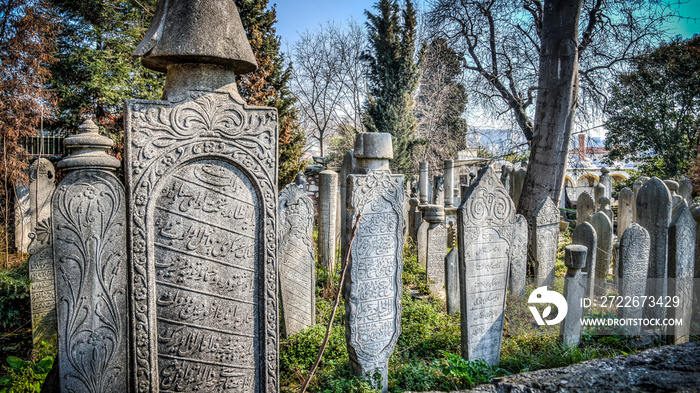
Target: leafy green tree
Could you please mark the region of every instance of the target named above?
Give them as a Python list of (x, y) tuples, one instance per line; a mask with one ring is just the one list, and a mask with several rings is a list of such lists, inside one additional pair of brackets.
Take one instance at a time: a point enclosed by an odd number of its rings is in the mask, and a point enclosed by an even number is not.
[(677, 39), (654, 50), (634, 60), (630, 71), (619, 76), (619, 84), (614, 87), (611, 99), (606, 109), (608, 115), (606, 145), (609, 160), (630, 160), (643, 162), (641, 171), (648, 175), (671, 178), (689, 175), (700, 149), (700, 34), (686, 41)]
[(299, 126), (296, 112), (293, 106), (295, 100), (288, 87), (291, 74), (290, 65), (285, 60), (280, 50), (280, 41), (276, 33), (276, 11), (274, 5), (268, 9), (268, 0), (234, 0), (239, 10), (242, 23), (258, 63), (258, 70), (252, 73), (240, 77), (238, 85), (242, 97), (246, 99), (249, 104), (275, 107), (278, 111), (279, 121), (279, 188), (291, 183), (298, 172), (304, 169), (305, 163), (301, 161), (302, 152), (305, 142), (305, 137)]
[(396, 0), (380, 0), (375, 6), (377, 13), (365, 12), (368, 19), (367, 26), (369, 36), (370, 50), (361, 56), (368, 66), (369, 97), (366, 104), (366, 113), (364, 124), (367, 130), (373, 132), (386, 132), (392, 135), (394, 158), (391, 162), (391, 168), (395, 173), (412, 174), (412, 151), (415, 145), (414, 134), (416, 126), (416, 120), (413, 114), (413, 96), (417, 88), (420, 75), (419, 66), (421, 62), (416, 60), (416, 12), (411, 0), (406, 0), (405, 7), (401, 8)]

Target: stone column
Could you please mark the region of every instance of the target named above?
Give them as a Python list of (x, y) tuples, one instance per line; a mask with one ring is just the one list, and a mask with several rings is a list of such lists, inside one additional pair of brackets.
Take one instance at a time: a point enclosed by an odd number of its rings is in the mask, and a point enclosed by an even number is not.
[(552, 287), (554, 283), (554, 275), (558, 249), (559, 223), (559, 210), (551, 199), (552, 198), (546, 197), (540, 204), (533, 214), (532, 224), (533, 244), (533, 251), (535, 255), (536, 263), (536, 280), (537, 286), (547, 286)]
[(454, 184), (454, 167), (453, 160), (444, 160), (444, 205), (448, 208), (453, 206)]
[(444, 207), (440, 205), (429, 205), (424, 208), (425, 220), (429, 225), (427, 232), (426, 253), (427, 257), (426, 262), (426, 276), (431, 292), (444, 298), (445, 292), (444, 286), (445, 282), (445, 270), (446, 242), (447, 235), (445, 225)]
[(585, 246), (577, 245), (570, 245), (565, 247), (565, 255), (564, 260), (567, 270), (564, 286), (564, 296), (567, 302), (567, 309), (566, 318), (561, 322), (560, 329), (560, 339), (566, 346), (573, 347), (577, 347), (580, 342), (582, 329), (581, 319), (583, 318), (584, 310), (582, 304), (582, 300), (586, 295), (586, 289), (587, 275), (580, 270), (585, 266), (587, 250)]
[(337, 190), (338, 174), (330, 170), (324, 170), (319, 173), (319, 194), (318, 203), (319, 209), (317, 218), (318, 222), (318, 239), (319, 261), (326, 269), (329, 274), (335, 271), (336, 265), (336, 238), (335, 231), (336, 227), (337, 197)]
[[(624, 298), (629, 297), (630, 299), (639, 298), (645, 295), (649, 257), (650, 238), (647, 230), (633, 222), (623, 234), (620, 241), (620, 247), (619, 251), (620, 257), (619, 267), (618, 294)], [(643, 314), (643, 309), (641, 303), (632, 303), (627, 307), (622, 307), (618, 309), (618, 317), (622, 319), (631, 318), (642, 318)], [(626, 326), (631, 335), (635, 336), (640, 334), (641, 329), (641, 325), (636, 325), (631, 324)]]
[(669, 249), (668, 272), (669, 284), (668, 295), (672, 300), (674, 307), (668, 307), (668, 319), (683, 320), (683, 324), (669, 326), (668, 330), (667, 343), (672, 345), (685, 343), (689, 341), (693, 293), (694, 264), (695, 260), (696, 223), (683, 200), (669, 227)]
[(428, 162), (421, 162), (419, 171), (419, 201), (421, 205), (429, 204), (429, 179)]
[(572, 244), (585, 246), (587, 250), (591, 250), (587, 254), (584, 270), (587, 276), (587, 289), (586, 293), (588, 298), (593, 298), (594, 293), (596, 262), (596, 257), (598, 246), (597, 234), (595, 228), (588, 222), (584, 222), (577, 224), (572, 235)]
[(58, 361), (60, 391), (100, 393), (108, 391), (128, 392), (130, 388), (128, 345), (129, 335), (127, 270), (126, 235), (126, 208), (124, 188), (113, 172), (122, 165), (117, 159), (106, 154), (113, 144), (112, 139), (98, 134), (98, 127), (89, 119), (80, 126), (79, 133), (64, 139), (64, 145), (73, 153), (58, 163), (58, 169), (68, 173), (55, 190), (52, 202), (53, 257), (55, 264), (56, 305), (58, 328)]
[(594, 281), (594, 294), (598, 296), (606, 295), (606, 278), (611, 263), (613, 242), (612, 239), (613, 233), (612, 224), (607, 215), (603, 212), (597, 212), (591, 218), (590, 223), (593, 227), (597, 236), (597, 245), (595, 261), (594, 276), (590, 278)]
[(345, 231), (350, 234), (359, 214), (361, 214), (355, 238), (352, 245), (344, 284), (346, 339), (351, 367), (354, 374), (360, 376), (373, 375), (378, 372), (381, 376), (381, 391), (388, 392), (388, 361), (394, 349), (400, 333), (402, 280), (403, 220), (402, 208), (405, 195), (403, 175), (392, 175), (389, 169), (389, 161), (393, 156), (391, 137), (389, 133), (362, 133), (357, 136), (354, 152), (356, 160), (355, 174), (348, 176), (348, 213)]

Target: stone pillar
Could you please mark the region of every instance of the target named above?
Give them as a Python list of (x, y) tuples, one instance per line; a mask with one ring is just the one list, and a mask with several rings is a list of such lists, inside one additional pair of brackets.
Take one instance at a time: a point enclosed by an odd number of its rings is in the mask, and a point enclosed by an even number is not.
[(335, 271), (336, 265), (336, 238), (335, 231), (336, 227), (337, 197), (337, 190), (338, 174), (330, 170), (324, 170), (319, 173), (319, 196), (318, 203), (319, 209), (317, 218), (318, 222), (318, 239), (319, 261), (329, 274)]
[(33, 344), (36, 349), (42, 341), (57, 346), (57, 331), (56, 304), (52, 239), (52, 231), (50, 219), (40, 221), (29, 236), (31, 240), (27, 251), (31, 254), (28, 262), (29, 274), (31, 281), (30, 288)]
[(454, 184), (454, 167), (453, 160), (444, 160), (444, 205), (448, 208), (453, 206)]
[(421, 205), (429, 204), (429, 179), (428, 162), (420, 162), (419, 177), (419, 201)]
[(573, 347), (577, 347), (580, 342), (582, 329), (581, 319), (583, 318), (584, 310), (582, 304), (582, 300), (586, 295), (586, 289), (587, 275), (580, 270), (585, 266), (587, 250), (585, 246), (577, 245), (570, 245), (565, 247), (565, 254), (564, 261), (567, 268), (564, 285), (564, 296), (567, 302), (567, 309), (566, 318), (561, 322), (560, 329), (560, 339), (566, 346)]
[(424, 208), (425, 220), (429, 225), (427, 232), (426, 253), (427, 257), (426, 262), (426, 276), (431, 292), (439, 296), (444, 297), (445, 291), (444, 287), (445, 281), (445, 270), (446, 242), (447, 235), (445, 225), (444, 207), (441, 205), (429, 205)]
[(617, 235), (620, 240), (624, 232), (631, 224), (633, 221), (633, 214), (634, 192), (630, 188), (626, 187), (620, 191), (618, 202), (618, 206)]
[(450, 315), (454, 315), (460, 312), (460, 299), (459, 276), (459, 265), (457, 249), (453, 248), (448, 253), (445, 258), (445, 283), (446, 301), (447, 313)]
[(73, 153), (58, 163), (58, 169), (68, 172), (55, 191), (52, 201), (53, 258), (55, 263), (56, 308), (57, 312), (59, 385), (62, 392), (84, 392), (97, 393), (109, 391), (126, 392), (130, 391), (129, 339), (128, 266), (126, 248), (126, 208), (124, 188), (113, 172), (122, 165), (117, 159), (106, 154), (113, 144), (112, 139), (98, 134), (98, 127), (89, 119), (80, 126), (79, 134), (64, 139), (64, 145)]
[(612, 179), (610, 175), (610, 170), (607, 166), (601, 167), (601, 174), (599, 183), (605, 187), (604, 196), (610, 200), (612, 199)]
[(388, 362), (400, 334), (402, 281), (403, 219), (402, 210), (404, 195), (404, 175), (392, 175), (389, 169), (389, 161), (393, 156), (390, 133), (362, 133), (357, 135), (354, 152), (356, 160), (355, 174), (348, 176), (348, 215), (346, 225), (347, 233), (352, 234), (352, 228), (360, 214), (356, 236), (352, 244), (344, 286), (346, 339), (351, 367), (354, 374), (360, 376), (373, 375), (378, 372), (381, 376), (381, 391), (388, 392)]
[(668, 307), (668, 319), (682, 320), (683, 324), (669, 326), (668, 330), (667, 343), (672, 345), (685, 343), (689, 341), (693, 293), (693, 286), (695, 254), (696, 224), (689, 210), (683, 201), (683, 205), (679, 207), (669, 227), (669, 249), (668, 272), (669, 284), (668, 295), (672, 300), (674, 307)]
[(578, 224), (588, 221), (592, 215), (595, 211), (595, 203), (593, 199), (588, 192), (583, 192), (578, 196), (576, 209), (577, 211), (577, 216), (576, 220)]
[[(639, 299), (645, 295), (649, 257), (650, 239), (647, 230), (633, 222), (623, 234), (620, 241), (620, 247), (619, 251), (620, 257), (619, 267), (618, 294), (624, 298)], [(642, 318), (643, 314), (642, 303), (632, 303), (627, 307), (622, 307), (618, 309), (618, 317), (622, 319), (631, 318)], [(626, 326), (631, 335), (635, 336), (640, 334), (641, 329), (641, 325), (635, 325), (631, 324)]]
[(595, 261), (596, 265), (594, 269), (594, 277), (590, 278), (594, 280), (594, 294), (597, 296), (602, 296), (606, 294), (606, 278), (611, 262), (613, 241), (612, 240), (613, 233), (612, 224), (607, 215), (603, 212), (597, 212), (591, 218), (590, 223), (593, 227), (597, 236), (597, 245)]
[(533, 244), (533, 250), (536, 262), (536, 283), (538, 287), (543, 286), (547, 286), (552, 287), (554, 283), (554, 275), (558, 249), (559, 223), (559, 210), (551, 199), (552, 198), (546, 197), (540, 204), (533, 214), (532, 224)]
[(596, 256), (598, 248), (598, 243), (596, 231), (591, 223), (587, 222), (583, 222), (576, 225), (572, 235), (572, 244), (584, 246), (588, 250), (584, 270), (587, 276), (586, 293), (588, 298), (593, 298), (594, 294), (595, 275), (596, 263)]
[(511, 248), (511, 256), (510, 281), (509, 288), (512, 295), (524, 298), (527, 279), (527, 257), (528, 235), (528, 223), (524, 216), (516, 213), (515, 220), (513, 242)]

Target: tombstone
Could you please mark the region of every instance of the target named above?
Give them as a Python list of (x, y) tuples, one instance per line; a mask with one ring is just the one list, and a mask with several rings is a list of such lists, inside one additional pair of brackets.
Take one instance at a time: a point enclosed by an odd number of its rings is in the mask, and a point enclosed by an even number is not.
[(456, 315), (460, 310), (460, 299), (459, 276), (459, 266), (458, 253), (457, 249), (453, 248), (449, 252), (445, 257), (445, 280), (446, 306), (448, 315)]
[(453, 248), (457, 246), (456, 219), (456, 208), (454, 214), (454, 220), (446, 219), (447, 233), (447, 248), (449, 249)]
[(448, 208), (453, 206), (454, 186), (454, 167), (453, 160), (444, 160), (444, 187), (445, 191), (444, 196), (444, 205)]
[(612, 199), (612, 179), (610, 175), (610, 169), (606, 166), (601, 167), (601, 174), (599, 182), (601, 184), (605, 187), (604, 196), (610, 200)]
[(577, 203), (577, 224), (579, 224), (590, 220), (590, 218), (595, 211), (595, 203), (589, 193), (583, 192), (578, 196)]
[(536, 283), (537, 287), (544, 286), (553, 286), (554, 282), (555, 264), (557, 259), (559, 230), (559, 210), (551, 199), (552, 198), (546, 197), (539, 205), (533, 214), (533, 218), (532, 222), (533, 226), (532, 231), (533, 252), (535, 256), (536, 264)]
[[(650, 239), (649, 265), (645, 295), (657, 298), (661, 296), (665, 297), (667, 293), (666, 279), (668, 275), (667, 267), (668, 255), (668, 229), (671, 219), (671, 194), (662, 181), (655, 177), (645, 183), (639, 190), (636, 202), (638, 223), (648, 231)], [(665, 318), (665, 307), (652, 307), (645, 303), (644, 312), (644, 318)]]
[(527, 173), (527, 167), (528, 163), (526, 160), (522, 160), (520, 169), (514, 171), (512, 175), (514, 179), (513, 184), (513, 188), (511, 191), (511, 196), (516, 207), (518, 206), (524, 185), (525, 177)]
[(29, 245), (32, 241), (29, 235), (33, 230), (31, 222), (30, 195), (29, 186), (21, 181), (17, 181), (14, 186), (15, 192), (15, 215), (14, 219), (15, 227), (15, 247), (18, 252), (27, 252)]
[[(346, 241), (347, 237), (345, 224), (347, 211), (347, 176), (352, 173), (354, 165), (354, 155), (352, 149), (345, 154), (342, 162), (338, 180), (340, 196), (339, 200), (340, 220), (341, 223), (340, 228), (341, 263), (344, 263), (347, 246), (347, 242)], [(409, 229), (409, 235), (411, 233)]]
[[(128, 100), (125, 106), (125, 175), (130, 203), (128, 233), (130, 255), (133, 352), (132, 373), (137, 392), (169, 391), (228, 392), (279, 392), (278, 339), (278, 260), (277, 227), (278, 115), (275, 108), (248, 106), (237, 92), (236, 76), (254, 71), (257, 66), (234, 2), (219, 0), (201, 2), (159, 1), (153, 23), (135, 52), (147, 68), (167, 73), (162, 101)], [(207, 23), (199, 22), (204, 15)]]
[(462, 357), (468, 360), (482, 359), (489, 365), (499, 364), (504, 319), (507, 283), (515, 222), (515, 206), (490, 165), (480, 170), (476, 181), (469, 186), (458, 211), (459, 264), (461, 292), (460, 304), (461, 308), (461, 341)]
[(126, 204), (124, 188), (113, 172), (122, 165), (120, 161), (106, 153), (114, 144), (110, 138), (99, 135), (97, 126), (87, 119), (79, 128), (80, 133), (64, 139), (64, 145), (73, 153), (58, 163), (58, 169), (68, 173), (56, 189), (52, 199), (51, 218), (56, 302), (59, 382), (60, 392), (127, 392), (129, 388), (129, 366), (128, 269), (126, 246)]
[(686, 203), (684, 198), (680, 196), (677, 192), (679, 188), (679, 183), (675, 181), (671, 180), (665, 180), (664, 182), (668, 188), (671, 193), (672, 199), (672, 217), (674, 217), (676, 213), (681, 206), (688, 206)]
[(53, 164), (48, 159), (40, 158), (33, 162), (30, 168), (30, 204), (32, 228), (36, 228), (37, 223), (45, 219), (50, 219), (51, 215), (51, 200), (55, 187), (55, 169)]
[(306, 192), (307, 190), (307, 181), (303, 172), (299, 172), (296, 176), (294, 182), (302, 191)]
[(512, 168), (508, 165), (505, 164), (501, 166), (501, 174), (500, 178), (501, 184), (505, 187), (507, 192), (509, 192), (510, 186), (510, 176)]
[(687, 206), (683, 205), (678, 210), (669, 227), (668, 295), (673, 301), (678, 300), (677, 307), (668, 307), (668, 319), (683, 320), (682, 324), (673, 325), (668, 327), (667, 343), (672, 345), (685, 343), (689, 341), (693, 293), (693, 285), (695, 254), (696, 224)]
[(57, 333), (56, 302), (54, 276), (54, 269), (51, 226), (50, 219), (44, 219), (38, 223), (30, 235), (31, 241), (27, 251), (31, 254), (28, 262), (29, 276), (31, 280), (30, 289), (33, 345), (37, 349), (42, 341), (57, 346)]
[[(621, 238), (619, 252), (620, 258), (619, 267), (618, 294), (624, 298), (635, 299), (641, 299), (645, 294), (649, 261), (649, 256), (650, 240), (648, 231), (638, 224), (632, 223), (624, 233)], [(643, 312), (642, 304), (638, 302), (628, 304), (629, 307), (622, 307), (618, 308), (618, 317), (622, 319), (632, 318), (641, 320)], [(626, 326), (631, 335), (636, 336), (640, 334), (641, 328), (641, 324), (630, 324)]]
[[(418, 261), (421, 266), (427, 267), (427, 254), (428, 234), (428, 230), (430, 226), (430, 223), (424, 219), (421, 223), (417, 231), (417, 257)], [(424, 217), (426, 213), (423, 210)], [(428, 205), (422, 207), (424, 209)]]
[(280, 228), (278, 241), (280, 264), (280, 300), (284, 325), (284, 334), (287, 338), (315, 324), (315, 290), (316, 286), (315, 271), (315, 256), (312, 235), (313, 231), (314, 211), (313, 202), (297, 184), (289, 184), (279, 193), (278, 211)]
[(429, 203), (429, 181), (428, 162), (420, 162), (419, 173), (419, 199), (420, 205), (425, 205)]
[(634, 192), (630, 188), (626, 187), (620, 191), (618, 199), (617, 222), (617, 236), (620, 240), (624, 232), (631, 224), (633, 221), (633, 212)]
[(417, 198), (410, 198), (408, 201), (410, 207), (408, 217), (408, 229), (409, 227), (408, 236), (415, 242), (417, 242), (417, 231), (418, 229), (416, 225), (422, 221), (422, 214), (419, 208), (419, 202)]
[(606, 192), (606, 188), (605, 187), (602, 183), (598, 183), (594, 188), (595, 213), (596, 212), (600, 211), (600, 206), (601, 198), (605, 197)]
[(424, 208), (425, 220), (429, 225), (427, 232), (426, 253), (426, 277), (428, 281), (431, 293), (444, 297), (445, 291), (444, 287), (445, 281), (445, 268), (446, 244), (447, 232), (445, 226), (445, 220), (444, 207), (441, 205), (429, 205)]
[(587, 252), (586, 257), (586, 263), (584, 267), (584, 272), (587, 276), (587, 289), (586, 293), (588, 298), (593, 298), (594, 294), (595, 273), (596, 265), (596, 257), (598, 245), (597, 233), (594, 227), (588, 222), (584, 222), (577, 225), (574, 229), (572, 236), (572, 244), (585, 246), (591, 252)]
[(317, 218), (318, 224), (318, 243), (319, 261), (325, 268), (330, 276), (336, 270), (336, 236), (335, 231), (336, 227), (337, 199), (337, 192), (338, 174), (330, 170), (324, 170), (319, 173), (319, 183), (318, 214)]
[(357, 135), (354, 152), (356, 159), (355, 174), (348, 176), (348, 212), (347, 231), (352, 234), (351, 228), (360, 215), (356, 236), (352, 244), (344, 286), (346, 339), (351, 369), (356, 376), (373, 375), (378, 372), (381, 376), (381, 391), (388, 392), (388, 361), (393, 351), (401, 331), (402, 254), (403, 238), (400, 231), (403, 226), (401, 210), (404, 197), (404, 175), (392, 175), (389, 169), (389, 161), (393, 156), (390, 133), (362, 133)]
[(587, 274), (581, 270), (585, 267), (587, 250), (585, 246), (579, 245), (570, 245), (565, 248), (564, 262), (567, 268), (564, 284), (564, 290), (563, 294), (567, 303), (567, 311), (566, 316), (560, 326), (560, 339), (565, 346), (572, 347), (577, 347), (580, 343), (582, 328), (581, 320), (584, 314), (583, 299), (586, 295)]
[(444, 196), (445, 186), (444, 182), (443, 175), (435, 175), (434, 178), (432, 190), (433, 190), (432, 197), (432, 203), (436, 205), (444, 205)]
[(594, 294), (598, 297), (606, 294), (606, 279), (612, 259), (613, 244), (612, 239), (613, 233), (612, 224), (607, 215), (603, 212), (597, 212), (591, 217), (590, 224), (594, 227), (597, 240), (597, 244), (595, 260), (594, 276), (590, 278), (594, 281)]
[(687, 177), (683, 177), (679, 182), (678, 194), (683, 197), (688, 207), (692, 206), (693, 201), (692, 194), (693, 188), (692, 183)]
[(527, 278), (527, 257), (528, 235), (528, 223), (524, 216), (517, 214), (515, 216), (515, 222), (513, 240), (511, 248), (511, 259), (509, 281), (510, 294), (520, 297), (524, 297)]
[(694, 204), (691, 209), (691, 213), (696, 222), (696, 232), (695, 246), (694, 277), (694, 291), (693, 304), (692, 323), (696, 324), (700, 324), (700, 230), (697, 230), (698, 224), (700, 221), (700, 204)]
[(614, 217), (613, 212), (611, 208), (611, 204), (610, 199), (606, 197), (602, 197), (599, 202), (599, 211), (605, 213), (608, 217), (611, 223), (611, 225), (614, 221)]
[(638, 222), (637, 219), (636, 202), (638, 195), (638, 193), (641, 188), (650, 178), (646, 177), (641, 177), (637, 179), (633, 185), (634, 198), (633, 211), (633, 222)]

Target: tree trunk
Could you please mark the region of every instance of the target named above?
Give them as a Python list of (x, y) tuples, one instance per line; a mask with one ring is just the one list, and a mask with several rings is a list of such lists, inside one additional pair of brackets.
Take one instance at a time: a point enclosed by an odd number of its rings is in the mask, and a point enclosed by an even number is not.
[(549, 195), (558, 207), (564, 181), (574, 113), (577, 106), (578, 80), (578, 24), (583, 0), (545, 0), (544, 7), (541, 40), (538, 92), (536, 101), (535, 126), (531, 143), (531, 153), (518, 210), (530, 221), (535, 210), (541, 201)]

